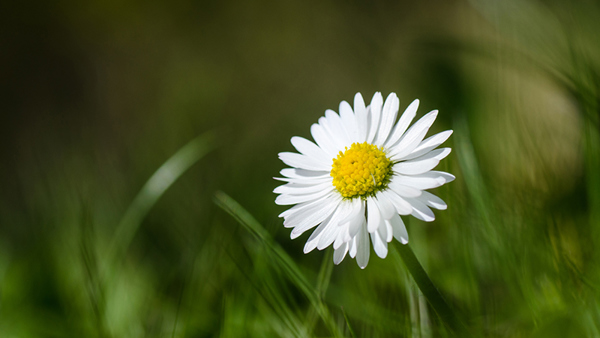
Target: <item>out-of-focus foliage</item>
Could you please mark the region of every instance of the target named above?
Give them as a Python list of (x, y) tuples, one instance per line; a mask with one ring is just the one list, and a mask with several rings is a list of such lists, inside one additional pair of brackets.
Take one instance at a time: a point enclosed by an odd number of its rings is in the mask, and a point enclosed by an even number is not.
[(385, 261), (374, 256), (364, 272), (350, 258), (333, 267), (331, 251), (302, 254), (303, 238), (292, 242), (277, 215), (285, 209), (274, 204), (274, 177), (283, 166), (276, 153), (291, 150), (290, 136), (310, 137), (309, 127), (328, 109), (360, 92), (367, 98), (376, 91), (398, 93), (402, 109), (416, 97), (422, 101), (419, 115), (436, 108), (441, 112), (431, 133), (449, 129), (456, 131), (447, 143), (454, 151), (439, 167), (458, 176), (456, 181), (435, 191), (450, 205), (430, 224), (407, 218), (412, 247), (435, 283), (477, 337), (600, 337), (600, 146), (600, 5), (593, 1), (492, 0), (396, 2), (293, 1), (289, 2), (127, 1), (9, 1), (0, 3), (0, 227), (0, 337), (221, 337), (319, 336), (418, 337), (445, 336), (449, 333), (420, 294), (393, 248)]

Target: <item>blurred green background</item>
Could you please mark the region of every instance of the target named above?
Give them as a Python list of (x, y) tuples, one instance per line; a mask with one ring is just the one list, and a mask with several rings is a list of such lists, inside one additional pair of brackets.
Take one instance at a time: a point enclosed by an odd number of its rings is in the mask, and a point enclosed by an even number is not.
[[(398, 93), (402, 111), (415, 97), (421, 100), (418, 117), (435, 108), (441, 112), (430, 134), (452, 128), (455, 133), (446, 144), (454, 151), (437, 169), (454, 173), (457, 181), (433, 191), (450, 205), (431, 224), (405, 217), (413, 249), (434, 282), (477, 337), (600, 337), (600, 138), (600, 6), (597, 1), (478, 0), (468, 1), (288, 1), (284, 2), (156, 1), (24, 1), (0, 3), (0, 280), (0, 337), (310, 337), (314, 336), (399, 337), (443, 337), (450, 334), (409, 277), (394, 245), (385, 261), (373, 255), (365, 271), (349, 258), (333, 268), (331, 251), (301, 253), (308, 234), (292, 242), (277, 215), (286, 209), (274, 204), (275, 177), (283, 166), (276, 153), (294, 150), (288, 140), (295, 135), (310, 137), (309, 128), (328, 108), (335, 109), (359, 91), (369, 100), (375, 91)], [(257, 220), (241, 217), (246, 228), (214, 203), (216, 191), (225, 192)], [(236, 203), (219, 193), (220, 205)]]

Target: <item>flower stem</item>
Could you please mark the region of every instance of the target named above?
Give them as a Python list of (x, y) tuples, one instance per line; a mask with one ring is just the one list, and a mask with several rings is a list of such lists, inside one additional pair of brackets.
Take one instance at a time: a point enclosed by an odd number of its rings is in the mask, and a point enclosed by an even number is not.
[(446, 302), (421, 265), (410, 246), (407, 243), (406, 245), (397, 245), (401, 257), (413, 278), (421, 291), (445, 325), (455, 333), (460, 333), (461, 336), (468, 336), (469, 332), (463, 322), (458, 317)]

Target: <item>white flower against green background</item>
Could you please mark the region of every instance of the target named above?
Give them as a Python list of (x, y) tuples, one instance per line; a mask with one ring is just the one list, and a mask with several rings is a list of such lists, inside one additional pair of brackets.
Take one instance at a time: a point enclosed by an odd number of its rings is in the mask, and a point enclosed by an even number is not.
[(278, 157), (289, 167), (281, 171), (282, 178), (275, 178), (288, 183), (276, 188), (274, 192), (280, 194), (275, 200), (278, 205), (295, 205), (281, 214), (285, 227), (292, 228), (291, 239), (296, 238), (306, 231), (317, 226), (309, 238), (304, 249), (305, 254), (316, 248), (321, 250), (333, 244), (335, 264), (339, 264), (347, 254), (356, 259), (359, 266), (363, 269), (368, 263), (370, 252), (369, 236), (375, 252), (380, 258), (385, 258), (388, 252), (387, 243), (394, 238), (404, 244), (408, 243), (408, 234), (400, 215), (411, 215), (428, 223), (436, 218), (430, 208), (442, 210), (448, 206), (441, 199), (425, 190), (435, 188), (453, 180), (454, 176), (448, 173), (431, 170), (450, 153), (450, 148), (435, 149), (452, 135), (451, 129), (422, 140), (437, 116), (437, 110), (428, 113), (409, 128), (420, 102), (416, 99), (406, 109), (397, 122), (399, 101), (395, 93), (391, 93), (384, 102), (380, 92), (374, 95), (369, 106), (365, 106), (361, 93), (356, 93), (354, 100), (354, 109), (345, 101), (340, 102), (339, 115), (330, 109), (310, 128), (315, 143), (300, 137), (294, 137), (290, 140), (299, 153), (283, 152)]

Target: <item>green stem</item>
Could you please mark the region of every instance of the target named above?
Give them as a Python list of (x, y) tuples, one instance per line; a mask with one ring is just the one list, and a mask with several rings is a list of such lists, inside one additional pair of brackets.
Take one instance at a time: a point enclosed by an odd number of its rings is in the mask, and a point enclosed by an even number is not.
[(459, 333), (463, 336), (467, 335), (468, 331), (466, 327), (446, 302), (423, 268), (409, 245), (399, 245), (398, 248), (401, 257), (413, 278), (421, 291), (440, 318), (454, 333)]

